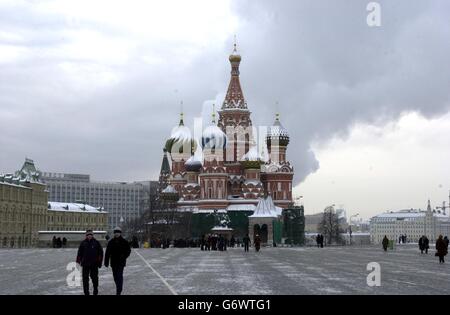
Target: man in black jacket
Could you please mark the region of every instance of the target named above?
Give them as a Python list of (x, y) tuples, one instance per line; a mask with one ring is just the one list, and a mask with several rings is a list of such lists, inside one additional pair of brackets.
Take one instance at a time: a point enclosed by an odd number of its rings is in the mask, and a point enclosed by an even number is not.
[(244, 247), (244, 251), (246, 252), (250, 251), (249, 250), (250, 239), (248, 234), (246, 234), (246, 235), (243, 239)]
[(93, 230), (86, 230), (86, 239), (82, 241), (79, 247), (76, 261), (82, 266), (82, 270), (83, 290), (85, 295), (89, 295), (89, 276), (93, 283), (93, 294), (98, 296), (98, 269), (101, 268), (102, 263), (103, 259), (103, 249), (101, 245), (93, 236)]
[(104, 265), (108, 267), (110, 263), (112, 268), (114, 281), (116, 285), (116, 294), (119, 295), (121, 294), (123, 286), (123, 272), (126, 265), (126, 259), (130, 256), (131, 250), (129, 243), (122, 237), (120, 228), (116, 227), (114, 230), (114, 237), (109, 241), (106, 249)]

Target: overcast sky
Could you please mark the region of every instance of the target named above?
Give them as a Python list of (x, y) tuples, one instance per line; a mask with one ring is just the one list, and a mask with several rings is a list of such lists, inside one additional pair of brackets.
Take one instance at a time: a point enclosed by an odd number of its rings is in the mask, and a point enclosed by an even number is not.
[(448, 198), (450, 183), (450, 1), (378, 1), (381, 8), (381, 27), (367, 26), (367, 1), (301, 1), (297, 0), (219, 1), (202, 0), (136, 1), (51, 0), (41, 1), (0, 0), (0, 173), (13, 172), (21, 166), (25, 157), (33, 158), (40, 170), (91, 174), (92, 179), (126, 181), (156, 179), (161, 165), (162, 147), (173, 126), (177, 124), (182, 99), (186, 123), (192, 126), (194, 118), (205, 114), (214, 100), (221, 104), (228, 83), (230, 68), (228, 57), (236, 33), (241, 56), (241, 82), (255, 126), (273, 123), (277, 101), (283, 124), (292, 134), (287, 156), (295, 166), (295, 194), (302, 195), (307, 213), (316, 212), (331, 204), (342, 205), (352, 214), (358, 212), (365, 218), (386, 210), (425, 207), (429, 197), (434, 207)]

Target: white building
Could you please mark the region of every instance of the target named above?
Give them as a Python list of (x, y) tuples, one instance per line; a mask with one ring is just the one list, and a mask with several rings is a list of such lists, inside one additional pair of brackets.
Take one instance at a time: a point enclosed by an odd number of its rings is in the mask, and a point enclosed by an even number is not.
[(149, 203), (149, 198), (155, 195), (158, 182), (150, 181), (145, 181), (128, 183), (124, 182), (99, 182), (90, 180), (90, 175), (84, 174), (73, 174), (42, 172), (42, 180), (47, 186), (49, 193), (48, 200), (69, 203), (85, 203), (93, 205), (95, 207), (102, 207), (109, 210), (108, 224), (111, 229), (121, 224), (121, 218), (126, 221), (139, 217), (146, 209)]
[(417, 242), (422, 235), (426, 235), (429, 239), (431, 243), (435, 241), (439, 235), (450, 236), (450, 219), (448, 215), (444, 215), (440, 211), (432, 210), (430, 205), (430, 201), (428, 201), (427, 211), (410, 209), (410, 210), (391, 211), (386, 213), (381, 214), (371, 218), (370, 225), (371, 242), (375, 244), (380, 244), (385, 235), (391, 240), (398, 241), (400, 235), (407, 235), (407, 242)]

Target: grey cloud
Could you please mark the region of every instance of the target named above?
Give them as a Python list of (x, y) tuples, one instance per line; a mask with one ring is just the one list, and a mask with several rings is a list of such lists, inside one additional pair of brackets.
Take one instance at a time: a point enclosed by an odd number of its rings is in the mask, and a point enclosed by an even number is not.
[[(380, 1), (382, 9), (382, 27), (370, 29), (366, 23), (366, 1), (235, 1), (232, 8), (239, 18), (238, 45), (242, 56), (241, 81), (255, 125), (268, 125), (274, 121), (275, 105), (278, 100), (282, 122), (292, 135), (287, 157), (294, 162), (297, 184), (320, 166), (310, 147), (311, 141), (324, 141), (337, 134), (345, 138), (353, 123), (360, 122), (380, 124), (396, 119), (405, 111), (417, 110), (428, 117), (441, 115), (449, 110), (450, 65), (448, 58), (450, 51), (448, 14), (450, 6), (446, 1)], [(63, 60), (82, 66), (89, 62), (50, 54), (47, 50), (64, 43), (63, 32), (70, 27), (91, 28), (112, 36), (126, 36), (111, 26), (79, 21), (78, 25), (70, 25), (61, 17), (39, 14), (28, 8), (21, 10), (0, 10), (0, 24), (3, 30), (25, 34), (26, 41), (20, 45), (31, 50), (31, 56), (12, 64), (0, 64), (0, 172), (14, 171), (26, 156), (33, 157), (42, 170), (90, 173), (95, 178), (107, 180), (139, 180), (156, 177), (161, 163), (162, 147), (173, 126), (178, 123), (179, 101), (183, 98), (186, 122), (192, 126), (192, 118), (201, 115), (203, 103), (226, 90), (229, 77), (228, 55), (231, 49), (232, 38), (221, 46), (208, 47), (188, 64), (182, 63), (183, 55), (190, 48), (183, 42), (140, 43), (125, 65), (102, 64), (118, 76), (118, 83), (86, 90), (76, 88), (58, 65)], [(147, 64), (142, 60), (150, 50), (163, 59), (159, 65)]]

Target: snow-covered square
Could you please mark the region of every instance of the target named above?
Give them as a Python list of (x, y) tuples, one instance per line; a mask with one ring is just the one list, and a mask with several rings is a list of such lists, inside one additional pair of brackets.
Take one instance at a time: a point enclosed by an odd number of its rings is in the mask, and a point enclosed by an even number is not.
[[(328, 247), (322, 249), (311, 247), (285, 248), (263, 248), (258, 254), (252, 247), (247, 254), (242, 248), (232, 248), (225, 251), (201, 251), (195, 248), (141, 249), (134, 250), (128, 260), (124, 275), (124, 294), (189, 294), (221, 295), (268, 294), (434, 294), (450, 293), (450, 263), (440, 264), (432, 249), (428, 255), (421, 255), (415, 246), (399, 246), (393, 251), (384, 252), (380, 247), (369, 246), (367, 247)], [(0, 294), (58, 294), (79, 295), (83, 294), (81, 286), (70, 287), (67, 282), (74, 282), (73, 271), (67, 270), (67, 265), (75, 260), (76, 249), (0, 249)], [(103, 295), (115, 294), (115, 289), (111, 269), (102, 267), (99, 273), (100, 282), (99, 293)], [(367, 265), (371, 262), (378, 262), (381, 268), (381, 286), (368, 286), (367, 279), (368, 274)]]

